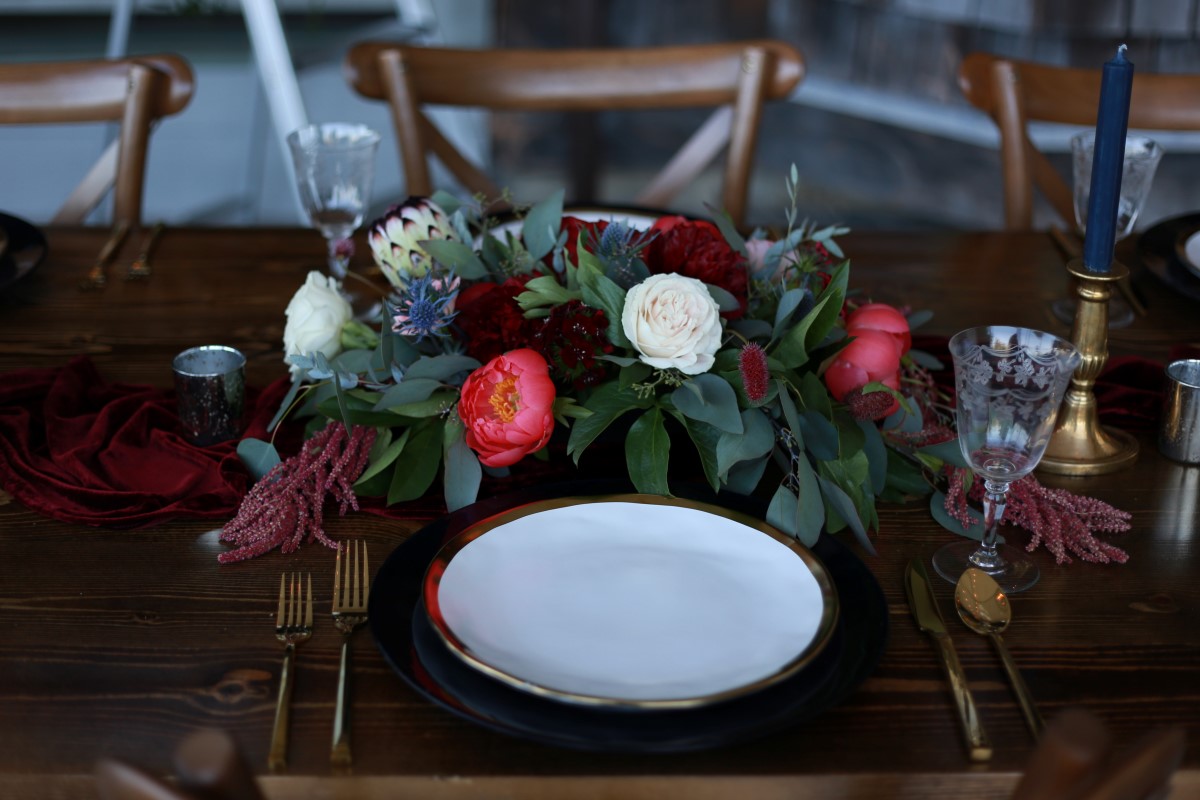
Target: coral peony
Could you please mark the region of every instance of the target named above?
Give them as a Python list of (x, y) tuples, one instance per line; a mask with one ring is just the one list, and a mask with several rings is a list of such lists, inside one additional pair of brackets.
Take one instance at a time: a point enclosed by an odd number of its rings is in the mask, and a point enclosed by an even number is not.
[[(893, 389), (899, 390), (900, 355), (895, 341), (890, 334), (878, 330), (860, 329), (853, 334), (854, 338), (835, 358), (824, 374), (825, 382), (835, 400), (843, 401), (848, 393), (871, 382), (879, 382)], [(888, 414), (898, 409), (898, 402), (893, 398)]]
[(478, 454), (481, 464), (492, 467), (507, 467), (546, 445), (554, 428), (553, 406), (556, 394), (545, 359), (533, 349), (523, 348), (508, 352), (493, 359), (469, 375), (463, 386), (458, 412), (466, 428), (466, 443)]
[(849, 335), (856, 336), (863, 330), (874, 330), (889, 334), (895, 341), (899, 349), (898, 356), (902, 356), (910, 350), (912, 339), (910, 329), (906, 318), (895, 307), (882, 303), (871, 303), (860, 306), (847, 317), (846, 328)]

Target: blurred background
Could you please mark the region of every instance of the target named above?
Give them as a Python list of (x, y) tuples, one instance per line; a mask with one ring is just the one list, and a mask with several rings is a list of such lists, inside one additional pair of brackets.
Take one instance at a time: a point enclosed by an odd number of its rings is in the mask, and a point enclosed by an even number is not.
[[(793, 162), (800, 172), (802, 217), (865, 229), (1001, 228), (1003, 219), (997, 132), (988, 118), (965, 103), (955, 81), (960, 57), (974, 50), (1098, 70), (1123, 42), (1140, 72), (1200, 72), (1200, 0), (530, 0), (276, 0), (308, 119), (366, 122), (382, 133), (370, 219), (407, 195), (386, 105), (357, 98), (342, 76), (342, 56), (353, 42), (370, 37), (458, 47), (618, 47), (770, 37), (789, 41), (804, 53), (809, 73), (789, 101), (768, 106), (761, 126), (748, 222), (776, 225), (787, 202), (783, 178)], [(0, 0), (0, 54), (9, 62), (173, 51), (189, 59), (196, 73), (196, 97), (184, 112), (161, 123), (151, 140), (143, 218), (195, 225), (303, 225), (255, 56), (240, 0)], [(534, 201), (554, 187), (566, 186), (568, 199), (626, 200), (695, 128), (707, 112), (651, 112), (639, 114), (538, 115), (446, 111), (437, 118), (518, 200)], [(102, 126), (77, 128), (0, 126), (0, 210), (45, 223), (112, 135)], [(1200, 208), (1200, 133), (1155, 134), (1166, 151), (1137, 229)], [(1068, 139), (1078, 128), (1044, 125), (1033, 128), (1033, 139), (1069, 177)], [(718, 195), (715, 171), (688, 193), (677, 209), (700, 213)], [(108, 218), (104, 207), (91, 219), (98, 224)], [(1037, 222), (1053, 219), (1044, 207)]]

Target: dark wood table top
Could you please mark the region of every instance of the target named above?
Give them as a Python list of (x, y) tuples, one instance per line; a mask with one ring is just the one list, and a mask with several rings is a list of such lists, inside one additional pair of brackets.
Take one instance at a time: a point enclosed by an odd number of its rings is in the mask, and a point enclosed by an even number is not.
[[(424, 701), (391, 671), (365, 631), (355, 637), (354, 773), (334, 776), (328, 763), (341, 635), (328, 622), (328, 599), (318, 596), (316, 635), (300, 649), (294, 699), (290, 771), (261, 780), (271, 797), (663, 797), (786, 796), (999, 798), (1008, 796), (1034, 745), (993, 650), (955, 620), (949, 583), (934, 587), (996, 751), (990, 765), (969, 767), (936, 650), (910, 619), (902, 582), (904, 564), (952, 539), (920, 505), (881, 507), (876, 556), (862, 555), (886, 594), (892, 633), (880, 667), (849, 700), (809, 722), (745, 744), (681, 755), (597, 755), (534, 744), (475, 727)], [(169, 774), (173, 748), (192, 730), (215, 725), (232, 733), (256, 769), (264, 773), (282, 650), (271, 631), (281, 571), (310, 570), (323, 596), (332, 580), (333, 553), (315, 544), (226, 567), (216, 563), (221, 546), (211, 523), (180, 521), (134, 532), (91, 528), (49, 520), (4, 497), (0, 506), (0, 798), (91, 797), (93, 762), (104, 755), (126, 759), (159, 774)], [(1033, 589), (1014, 598), (1015, 620), (1006, 640), (1046, 718), (1071, 705), (1099, 714), (1123, 745), (1158, 725), (1187, 725), (1190, 746), (1173, 797), (1195, 796), (1200, 790), (1200, 531), (1197, 507), (1200, 467), (1181, 467), (1159, 456), (1151, 434), (1141, 434), (1142, 454), (1133, 468), (1104, 477), (1046, 480), (1105, 500), (1133, 513), (1133, 530), (1112, 539), (1130, 554), (1128, 565), (1056, 564), (1043, 549), (1035, 554), (1044, 576)], [(107, 237), (103, 229), (50, 229), (48, 258), (36, 271), (0, 296), (0, 372), (58, 364), (87, 353), (108, 380), (169, 386), (171, 356), (196, 344), (225, 343), (247, 353), (247, 382), (261, 387), (286, 373), (280, 356), (284, 306), (309, 269), (321, 269), (324, 246), (315, 232), (293, 229), (167, 229), (157, 248), (153, 278), (136, 284), (119, 279), (138, 242), (129, 240), (104, 292), (83, 293), (76, 287)], [(984, 323), (1021, 324), (1066, 333), (1047, 308), (1067, 287), (1060, 255), (1045, 233), (860, 233), (842, 242), (852, 261), (851, 284), (877, 299), (936, 312), (926, 331), (945, 334)], [(1200, 308), (1134, 270), (1151, 313), (1110, 336), (1110, 351), (1163, 359), (1174, 345), (1200, 342)], [(420, 524), (353, 513), (326, 520), (330, 535), (363, 537), (378, 562)]]

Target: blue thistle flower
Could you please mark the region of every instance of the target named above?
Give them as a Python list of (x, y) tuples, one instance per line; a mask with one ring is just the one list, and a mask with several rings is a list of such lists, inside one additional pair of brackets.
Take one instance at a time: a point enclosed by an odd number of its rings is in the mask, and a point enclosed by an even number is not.
[(419, 341), (428, 336), (440, 336), (445, 334), (445, 329), (456, 315), (454, 305), (460, 286), (460, 280), (456, 275), (440, 276), (429, 273), (418, 278), (412, 279), (403, 291), (396, 306), (391, 309), (393, 321), (392, 330), (401, 335), (412, 337)]
[(605, 263), (607, 276), (623, 288), (627, 289), (648, 277), (649, 271), (640, 258), (640, 253), (654, 238), (617, 220), (612, 220), (601, 234), (593, 252)]

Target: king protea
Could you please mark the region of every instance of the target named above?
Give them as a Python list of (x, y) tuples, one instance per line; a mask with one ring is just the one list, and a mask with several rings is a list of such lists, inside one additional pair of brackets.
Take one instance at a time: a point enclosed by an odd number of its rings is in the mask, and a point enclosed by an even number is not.
[(458, 239), (444, 210), (429, 199), (410, 197), (404, 203), (391, 207), (384, 216), (373, 222), (369, 229), (368, 240), (375, 260), (390, 283), (398, 289), (405, 289), (411, 280), (425, 275), (429, 272), (432, 260), (419, 244), (424, 241), (436, 239)]

